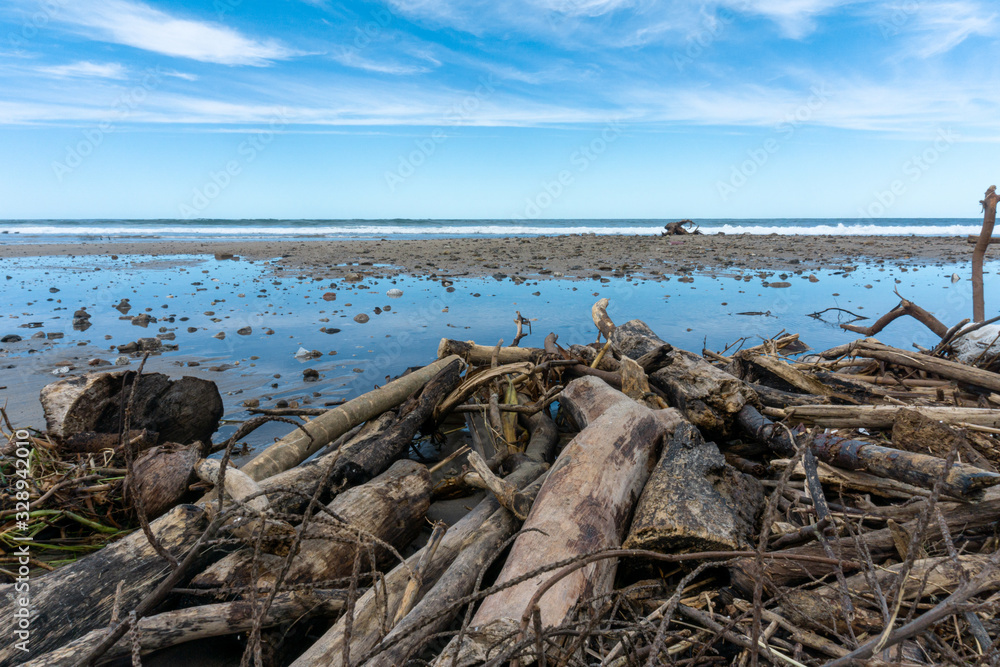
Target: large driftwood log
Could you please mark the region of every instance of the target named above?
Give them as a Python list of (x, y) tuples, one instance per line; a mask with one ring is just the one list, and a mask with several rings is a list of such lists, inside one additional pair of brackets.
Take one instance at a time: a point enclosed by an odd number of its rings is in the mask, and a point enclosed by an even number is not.
[[(495, 347), (479, 345), (471, 341), (461, 341), (444, 338), (440, 341), (438, 349), (438, 357), (442, 359), (451, 355), (458, 355), (471, 365), (490, 365), (494, 357)], [(506, 364), (526, 361), (536, 363), (546, 354), (542, 348), (501, 347), (497, 353), (497, 360), (499, 364)]]
[[(554, 562), (600, 549), (620, 546), (630, 515), (649, 474), (656, 447), (666, 433), (662, 414), (659, 419), (653, 411), (629, 399), (607, 408), (570, 442), (559, 455), (538, 495), (520, 536), (515, 542), (496, 583), (504, 583), (536, 568), (543, 563)], [(546, 626), (560, 624), (578, 602), (610, 590), (617, 562), (609, 558), (575, 572), (554, 586), (540, 602), (542, 624)], [(540, 576), (494, 594), (484, 600), (473, 620), (474, 625), (483, 625), (503, 619), (519, 619), (530, 599), (545, 577)], [(679, 419), (674, 410), (660, 411), (670, 413), (676, 424)]]
[(41, 391), (41, 401), (46, 420), (48, 433), (57, 440), (65, 440), (78, 433), (120, 433), (122, 413), (129, 402), (133, 401), (129, 424), (131, 429), (146, 429), (159, 435), (158, 443), (171, 442), (186, 444), (199, 441), (208, 446), (223, 414), (223, 404), (215, 382), (187, 376), (173, 382), (165, 375), (157, 373), (143, 374), (132, 397), (137, 374), (133, 371), (94, 373), (63, 379), (45, 386)]
[[(138, 641), (141, 654), (146, 654), (172, 646), (201, 639), (245, 632), (253, 629), (255, 609), (261, 601), (244, 600), (204, 605), (170, 611), (140, 619), (138, 626)], [(339, 590), (297, 590), (278, 594), (260, 620), (261, 627), (266, 628), (318, 615), (332, 615), (344, 608), (347, 592)], [(78, 667), (80, 656), (89, 652), (100, 640), (106, 632), (106, 628), (99, 628), (45, 655), (24, 664), (24, 667)], [(118, 658), (130, 656), (132, 652), (131, 639), (126, 636), (106, 653), (98, 664), (104, 664)]]
[(457, 367), (461, 362), (457, 356), (450, 356), (390, 382), (378, 389), (333, 408), (327, 413), (314, 419), (266, 449), (241, 468), (252, 478), (259, 481), (293, 467), (357, 425), (377, 416), (401, 403), (443, 371), (453, 366), (457, 375)]
[[(869, 575), (858, 573), (846, 579), (846, 586), (853, 608), (848, 612), (844, 606), (844, 589), (837, 581), (814, 589), (791, 591), (782, 598), (781, 607), (792, 622), (824, 630), (847, 634), (848, 620), (856, 632), (878, 632), (884, 628), (884, 620), (873, 600), (869, 576), (874, 577), (882, 591), (892, 590), (903, 568), (903, 563), (882, 568), (877, 568)], [(949, 556), (915, 560), (901, 589), (901, 597), (908, 602), (918, 596), (942, 598), (954, 591), (962, 581), (976, 577), (988, 564), (988, 555), (964, 555), (953, 558)], [(994, 569), (979, 591), (996, 590), (1000, 585), (1000, 571)]]
[[(835, 558), (848, 562), (863, 563), (865, 558), (858, 548), (859, 540), (864, 544), (874, 563), (878, 564), (897, 553), (893, 531), (889, 528), (861, 533), (860, 537), (846, 536), (828, 540)], [(948, 503), (941, 505), (940, 509), (950, 532), (954, 535), (961, 533), (971, 534), (992, 524), (1000, 517), (1000, 498), (973, 504)], [(809, 579), (815, 579), (831, 574), (835, 567), (822, 563), (776, 559), (765, 562), (763, 576), (765, 590), (772, 594), (784, 587)], [(733, 584), (746, 594), (752, 594), (756, 580), (762, 576), (756, 570), (755, 559), (741, 559), (730, 569)], [(780, 551), (779, 553), (823, 557), (826, 553), (821, 543), (813, 542)], [(942, 541), (940, 528), (936, 521), (930, 521), (924, 542), (924, 548), (929, 550)], [(902, 524), (903, 531), (911, 535), (917, 526), (917, 518)], [(849, 566), (844, 564), (844, 569), (848, 572)]]
[(762, 486), (757, 479), (739, 472), (727, 463), (715, 443), (706, 442), (695, 427), (685, 423), (678, 426), (665, 446), (662, 454), (640, 497), (624, 547), (667, 552), (738, 550), (750, 548), (750, 541), (764, 498)]
[[(454, 561), (421, 600), (392, 630), (373, 651), (377, 652), (372, 659), (365, 663), (366, 667), (394, 667), (404, 664), (431, 636), (447, 627), (460, 611), (457, 601), (470, 594), (483, 570), (498, 553), (503, 545), (514, 533), (521, 523), (508, 510), (497, 510), (468, 540)], [(520, 492), (531, 503), (545, 479), (544, 475)]]
[[(171, 566), (155, 552), (142, 531), (138, 531), (80, 560), (33, 579), (31, 583), (31, 607), (32, 611), (30, 652), (26, 653), (16, 650), (13, 641), (0, 643), (0, 665), (14, 665), (42, 655), (82, 634), (109, 624), (119, 582), (123, 583), (120, 599), (120, 608), (127, 611), (133, 608), (154, 589), (171, 571)], [(207, 526), (206, 511), (193, 505), (179, 505), (152, 524), (153, 534), (176, 556), (182, 556), (198, 539)], [(0, 624), (8, 629), (18, 626), (13, 614), (17, 606), (9, 602), (15, 594), (13, 584), (0, 586), (0, 598), (6, 602), (0, 609)]]
[(791, 423), (801, 423), (829, 428), (851, 428), (884, 429), (892, 428), (900, 411), (908, 409), (917, 409), (929, 418), (955, 424), (971, 424), (996, 428), (1000, 427), (1000, 409), (970, 408), (946, 406), (921, 406), (917, 408), (901, 405), (810, 405), (789, 407), (784, 412)]
[[(337, 621), (320, 639), (294, 662), (292, 667), (330, 667), (345, 666), (373, 648), (384, 634), (384, 621), (387, 615), (390, 619), (399, 607), (411, 575), (423, 558), (426, 546), (387, 574), (379, 586), (371, 588), (357, 600), (351, 620), (351, 630), (349, 636), (346, 616)], [(460, 520), (450, 527), (421, 572), (423, 584), (417, 598), (431, 588), (485, 523), (495, 515), (500, 506), (494, 497), (488, 496)], [(522, 464), (505, 479), (520, 488), (526, 486), (543, 472), (544, 465), (528, 461)]]
[[(675, 348), (666, 354), (671, 362), (649, 376), (651, 384), (664, 392), (672, 405), (682, 412), (687, 419), (711, 437), (726, 437), (730, 435), (736, 414), (748, 403), (754, 403), (758, 400), (748, 385), (730, 374), (711, 365), (700, 356)], [(659, 349), (666, 345), (642, 320), (632, 320), (615, 328), (611, 335), (611, 341), (620, 352), (634, 359)]]
[(995, 373), (959, 363), (891, 347), (883, 344), (874, 339), (865, 339), (851, 344), (851, 353), (855, 356), (875, 359), (936, 374), (942, 377), (1000, 393), (1000, 375)]
[(892, 429), (892, 443), (895, 448), (928, 454), (945, 459), (953, 449), (957, 449), (960, 459), (987, 471), (997, 472), (992, 463), (971, 445), (965, 431), (925, 415), (920, 409), (906, 409), (898, 411)]
[[(284, 585), (323, 581), (351, 575), (354, 552), (358, 544), (370, 545), (372, 536), (399, 549), (409, 543), (421, 528), (430, 498), (430, 475), (425, 466), (410, 460), (401, 460), (381, 475), (364, 484), (351, 488), (337, 496), (327, 507), (347, 523), (337, 524), (326, 519), (324, 514), (310, 526), (284, 579)], [(285, 561), (285, 557), (264, 553), (259, 554), (255, 567), (252, 547), (246, 547), (223, 558), (195, 577), (189, 586), (194, 588), (237, 587), (254, 585), (272, 587)], [(375, 547), (376, 555), (383, 562), (389, 555), (382, 547)]]

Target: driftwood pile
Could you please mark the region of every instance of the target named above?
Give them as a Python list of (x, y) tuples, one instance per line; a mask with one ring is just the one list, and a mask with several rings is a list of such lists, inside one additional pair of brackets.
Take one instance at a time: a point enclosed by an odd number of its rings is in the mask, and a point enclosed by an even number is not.
[[(135, 664), (167, 651), (191, 664), (224, 636), (241, 648), (246, 665), (703, 665), (991, 664), (1000, 659), (997, 605), (1000, 599), (1000, 440), (1000, 374), (947, 359), (947, 344), (932, 354), (896, 349), (869, 337), (814, 355), (792, 334), (727, 354), (676, 350), (638, 319), (615, 326), (602, 299), (592, 309), (598, 342), (564, 348), (551, 333), (540, 349), (442, 340), (438, 360), (306, 421), (238, 469), (228, 463), (238, 440), (268, 417), (256, 417), (227, 442), (211, 446), (212, 422), (181, 434), (176, 425), (144, 418), (143, 397), (171, 388), (151, 375), (96, 375), (47, 387), (49, 433), (35, 440), (37, 450), (89, 457), (122, 456), (120, 488), (140, 529), (60, 568), (31, 575), (31, 648), (0, 645), (0, 665)], [(34, 477), (33, 504), (80, 497), (94, 480), (47, 469)], [(3, 585), (0, 625), (14, 627), (13, 585)], [(430, 440), (440, 448), (440, 461), (427, 461)]]

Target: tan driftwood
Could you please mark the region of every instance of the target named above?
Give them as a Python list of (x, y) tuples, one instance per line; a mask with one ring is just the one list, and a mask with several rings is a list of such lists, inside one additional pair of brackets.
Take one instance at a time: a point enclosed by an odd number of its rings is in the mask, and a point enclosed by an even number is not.
[[(384, 633), (384, 617), (393, 613), (399, 606), (411, 576), (423, 556), (422, 549), (387, 574), (380, 586), (371, 588), (357, 600), (351, 622), (351, 632), (348, 638), (346, 618), (342, 617), (311, 647), (295, 660), (292, 667), (332, 667), (343, 666), (371, 650), (380, 640)], [(421, 595), (435, 583), (465, 547), (501, 507), (494, 497), (489, 496), (449, 529), (438, 545), (432, 558), (424, 567)], [(519, 488), (526, 486), (543, 472), (543, 465), (531, 462), (522, 465), (505, 479)], [(345, 654), (345, 643), (348, 649)]]
[[(458, 355), (471, 365), (489, 365), (494, 356), (495, 347), (491, 346), (478, 345), (472, 341), (464, 341), (442, 338), (438, 347), (438, 358), (444, 358), (451, 355)], [(535, 348), (523, 348), (512, 346), (501, 347), (497, 353), (497, 360), (499, 364), (506, 364), (522, 362), (538, 363), (546, 353), (543, 349)]]
[(933, 373), (945, 378), (995, 391), (1000, 391), (1000, 375), (995, 373), (956, 362), (891, 347), (872, 339), (865, 339), (851, 344), (851, 352), (856, 355)]
[[(390, 554), (373, 542), (372, 537), (400, 549), (404, 548), (420, 529), (430, 501), (430, 476), (425, 466), (410, 460), (403, 460), (396, 463), (384, 473), (364, 484), (351, 488), (337, 496), (328, 506), (332, 513), (345, 521), (342, 525), (323, 514), (313, 521), (283, 581), (285, 585), (324, 581), (350, 575), (353, 564), (353, 554), (358, 544), (374, 547), (375, 555), (383, 560)], [(266, 553), (258, 554), (255, 567), (252, 547), (247, 547), (225, 557), (194, 578), (189, 586), (194, 588), (236, 587), (254, 585), (272, 587), (286, 558)]]
[[(547, 563), (605, 548), (619, 546), (630, 514), (647, 479), (657, 444), (666, 435), (665, 418), (669, 416), (676, 424), (679, 420), (675, 410), (665, 410), (657, 417), (655, 412), (627, 399), (608, 407), (569, 443), (559, 455), (535, 501), (521, 536), (516, 540), (498, 578), (498, 583), (506, 582)], [(579, 601), (610, 590), (617, 562), (609, 559), (578, 570), (555, 585), (540, 601), (541, 622), (545, 627), (561, 623)], [(473, 624), (479, 626), (519, 618), (544, 576), (539, 576), (494, 594), (485, 599), (473, 618)]]
[[(172, 646), (201, 639), (250, 631), (255, 623), (254, 612), (262, 599), (256, 602), (245, 600), (211, 604), (169, 611), (140, 619), (137, 632), (140, 654), (146, 654)], [(333, 615), (344, 607), (347, 592), (336, 590), (297, 590), (278, 594), (260, 621), (261, 627), (266, 628), (316, 615)], [(106, 629), (100, 628), (89, 633), (52, 652), (26, 663), (23, 667), (78, 667), (80, 656), (91, 649), (106, 634)], [(132, 649), (130, 638), (126, 637), (113, 646), (102, 658), (102, 662), (131, 655)]]
[(790, 422), (833, 428), (852, 428), (883, 429), (892, 428), (901, 410), (914, 409), (931, 419), (953, 423), (965, 423), (1000, 428), (1000, 409), (976, 408), (965, 408), (946, 406), (921, 406), (917, 408), (898, 405), (859, 405), (816, 405), (814, 406), (791, 406), (784, 411)]
[(973, 321), (982, 322), (985, 318), (985, 308), (983, 278), (983, 265), (986, 251), (989, 245), (996, 219), (997, 204), (1000, 199), (996, 191), (996, 186), (990, 186), (985, 193), (984, 199), (980, 201), (983, 208), (984, 216), (983, 226), (973, 252), (972, 267), (973, 297)]
[(332, 409), (327, 413), (314, 419), (266, 449), (245, 465), (241, 469), (252, 478), (258, 481), (293, 467), (358, 424), (367, 421), (400, 404), (446, 368), (454, 364), (461, 363), (458, 356), (449, 356), (386, 384), (380, 388)]

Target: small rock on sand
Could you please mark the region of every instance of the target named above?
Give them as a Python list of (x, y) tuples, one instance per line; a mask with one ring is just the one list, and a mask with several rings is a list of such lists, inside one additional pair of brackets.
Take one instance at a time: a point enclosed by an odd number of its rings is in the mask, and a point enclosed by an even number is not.
[(386, 294), (389, 298), (398, 298), (403, 295), (403, 291), (395, 288), (394, 288), (387, 291)]

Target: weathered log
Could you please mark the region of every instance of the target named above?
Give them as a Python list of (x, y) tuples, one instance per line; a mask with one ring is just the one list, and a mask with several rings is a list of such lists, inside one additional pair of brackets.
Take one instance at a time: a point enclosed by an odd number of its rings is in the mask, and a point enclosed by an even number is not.
[[(892, 479), (867, 473), (859, 470), (849, 470), (832, 466), (822, 461), (817, 461), (818, 477), (822, 485), (837, 494), (847, 491), (871, 494), (882, 498), (910, 500), (917, 498), (928, 498), (931, 494), (930, 490)], [(778, 470), (783, 470), (791, 463), (791, 459), (772, 459), (770, 465)], [(800, 460), (791, 474), (793, 479), (805, 479), (805, 470)]]
[(972, 267), (973, 297), (973, 321), (982, 322), (985, 318), (985, 308), (983, 278), (983, 266), (985, 254), (990, 242), (995, 224), (997, 204), (1000, 200), (995, 185), (988, 188), (984, 197), (980, 202), (983, 208), (984, 219), (980, 234), (973, 252)]
[(738, 550), (750, 548), (751, 536), (763, 504), (763, 488), (757, 479), (740, 473), (727, 463), (715, 443), (706, 442), (695, 427), (686, 422), (677, 426), (664, 448), (663, 452), (640, 497), (624, 547), (667, 552)]
[(607, 339), (610, 339), (612, 333), (616, 327), (606, 311), (609, 304), (608, 298), (602, 298), (595, 303), (592, 307), (592, 318), (595, 325), (603, 336)]
[[(392, 630), (373, 650), (376, 654), (366, 663), (366, 667), (393, 667), (404, 664), (431, 636), (447, 627), (460, 611), (457, 601), (470, 594), (483, 570), (496, 555), (505, 542), (513, 535), (520, 523), (508, 510), (498, 510), (470, 537), (462, 550), (432, 588), (425, 594), (421, 600)], [(519, 492), (531, 503), (541, 488), (545, 475)]]
[(259, 481), (295, 466), (358, 424), (369, 420), (400, 404), (444, 370), (457, 365), (461, 363), (458, 357), (450, 356), (390, 382), (380, 388), (333, 408), (324, 415), (317, 417), (266, 449), (241, 468), (254, 480)]
[[(353, 554), (358, 544), (371, 544), (371, 536), (400, 549), (410, 542), (421, 527), (430, 499), (430, 476), (425, 466), (410, 460), (401, 460), (375, 479), (342, 492), (327, 507), (347, 523), (336, 525), (322, 518), (311, 525), (283, 581), (285, 585), (323, 581), (351, 575)], [(237, 587), (254, 585), (272, 587), (286, 558), (264, 553), (259, 554), (256, 566), (257, 577), (254, 581), (253, 548), (248, 546), (223, 558), (194, 578), (189, 585), (193, 588)], [(376, 556), (384, 563), (389, 554), (381, 547), (375, 547)]]
[[(397, 608), (407, 587), (411, 574), (423, 556), (422, 549), (387, 574), (380, 586), (371, 588), (357, 600), (351, 620), (351, 632), (348, 637), (346, 616), (337, 621), (320, 639), (294, 662), (292, 667), (329, 667), (342, 666), (371, 650), (383, 635), (384, 617)], [(495, 498), (488, 496), (448, 530), (423, 571), (423, 585), (421, 595), (433, 585), (480, 529), (500, 508)], [(521, 489), (539, 476), (544, 465), (527, 461), (505, 479)]]
[[(129, 423), (131, 429), (145, 429), (159, 434), (158, 443), (171, 442), (186, 444), (198, 441), (208, 445), (223, 413), (223, 404), (215, 383), (190, 376), (172, 381), (164, 374), (150, 373), (142, 375), (135, 392)], [(116, 372), (94, 373), (63, 379), (45, 386), (41, 391), (41, 401), (46, 420), (48, 433), (57, 440), (67, 439), (75, 434), (89, 432), (118, 434), (121, 430), (122, 412), (131, 399), (137, 374), (133, 371)]]
[(865, 339), (852, 344), (851, 351), (854, 355), (883, 361), (936, 374), (948, 379), (994, 391), (1000, 391), (1000, 375), (995, 373), (955, 362), (918, 353), (914, 353), (884, 345), (874, 339)]
[(916, 452), (925, 453), (945, 459), (952, 450), (957, 448), (960, 459), (984, 470), (998, 472), (992, 464), (970, 444), (965, 431), (928, 416), (919, 409), (904, 408), (897, 413), (892, 428), (892, 443), (895, 448)]
[[(653, 411), (631, 400), (608, 407), (569, 443), (559, 455), (537, 497), (521, 534), (515, 542), (496, 583), (504, 583), (537, 568), (539, 564), (558, 561), (600, 549), (620, 546), (630, 515), (649, 474), (652, 458), (667, 429)], [(568, 576), (553, 587), (541, 601), (541, 620), (545, 627), (561, 623), (577, 603), (593, 595), (610, 592), (617, 562), (609, 558), (586, 567)], [(487, 597), (476, 613), (472, 624), (483, 625), (503, 619), (518, 619), (537, 588), (546, 578), (539, 576)], [(676, 411), (666, 410), (672, 417), (677, 420)]]
[[(270, 508), (266, 495), (261, 495), (262, 489), (259, 484), (237, 468), (227, 469), (224, 480), (226, 494), (238, 502), (243, 502), (245, 498), (248, 506), (259, 513), (267, 512)], [(195, 473), (204, 481), (217, 485), (221, 476), (221, 461), (214, 459), (201, 459), (194, 464)]]
[[(524, 520), (531, 508), (532, 499), (523, 494), (509, 483), (498, 477), (490, 470), (485, 460), (477, 452), (472, 451), (467, 454), (467, 461), (473, 469), (481, 487), (491, 492), (497, 499), (502, 506), (510, 511), (520, 520)], [(467, 480), (472, 475), (466, 475)]]
[[(902, 563), (882, 568), (877, 568), (869, 575), (857, 574), (845, 579), (852, 606), (849, 615), (844, 607), (844, 589), (837, 581), (813, 589), (791, 591), (782, 598), (781, 607), (786, 616), (793, 622), (823, 630), (847, 634), (848, 620), (856, 632), (875, 632), (884, 629), (884, 619), (872, 599), (869, 577), (873, 577), (883, 592), (892, 589), (904, 567)], [(915, 560), (900, 591), (903, 600), (910, 601), (918, 596), (942, 598), (954, 591), (962, 581), (977, 576), (988, 564), (988, 555), (962, 555), (955, 558), (948, 556)], [(979, 592), (1000, 589), (1000, 571), (994, 570), (981, 587)]]
[[(785, 587), (807, 579), (815, 579), (831, 574), (833, 566), (821, 563), (775, 559), (766, 562), (762, 573), (757, 572), (754, 559), (742, 559), (730, 568), (733, 584), (748, 595), (754, 590), (755, 580), (763, 575), (765, 590), (772, 594)], [(878, 564), (897, 553), (892, 530), (886, 527), (879, 530), (864, 532), (859, 536), (846, 536), (828, 540), (835, 557), (846, 562), (862, 563), (866, 560), (858, 548), (859, 541), (864, 544), (874, 563)], [(948, 503), (941, 505), (940, 509), (950, 532), (972, 534), (996, 522), (1000, 515), (1000, 498), (973, 504)], [(825, 556), (826, 552), (821, 544), (813, 542), (777, 552), (785, 554)], [(929, 551), (942, 540), (939, 525), (932, 520), (928, 526), (923, 544)], [(911, 533), (917, 528), (917, 518), (901, 524), (905, 531)], [(843, 564), (845, 571), (849, 571), (849, 565)]]
[[(170, 611), (140, 619), (138, 626), (138, 640), (141, 654), (146, 654), (169, 647), (201, 639), (251, 631), (254, 624), (254, 610), (262, 601), (239, 600), (230, 602), (210, 604)], [(260, 620), (261, 627), (266, 628), (318, 615), (332, 615), (344, 608), (347, 592), (338, 590), (296, 590), (278, 594)], [(90, 651), (106, 632), (106, 628), (99, 628), (51, 652), (24, 664), (24, 667), (78, 667), (80, 656)], [(103, 664), (120, 657), (130, 656), (133, 651), (129, 637), (121, 640), (104, 655), (99, 664)]]
[(783, 390), (787, 388), (813, 395), (836, 399), (846, 403), (857, 403), (854, 399), (833, 389), (810, 374), (798, 369), (783, 361), (772, 357), (752, 354), (743, 351), (734, 355), (732, 363), (726, 368), (727, 372), (748, 382), (760, 382), (764, 384), (775, 384), (771, 378), (776, 378), (781, 382), (774, 388)]
[[(710, 364), (701, 357), (686, 351), (674, 348), (669, 354), (671, 363), (650, 375), (650, 382), (666, 394), (670, 404), (680, 410), (690, 422), (699, 427), (710, 437), (728, 437), (731, 433), (735, 416), (748, 402), (754, 404), (757, 400), (752, 390), (741, 380)], [(666, 344), (641, 320), (633, 320), (615, 328), (610, 339), (621, 353), (633, 358), (638, 358)]]
[[(464, 341), (442, 338), (438, 348), (438, 357), (442, 359), (451, 355), (457, 355), (472, 365), (489, 365), (493, 359), (495, 347), (479, 345), (471, 341)], [(546, 353), (543, 349), (535, 348), (523, 348), (510, 346), (500, 348), (497, 356), (498, 364), (507, 364), (528, 361), (526, 362), (538, 363)]]
[(527, 457), (539, 462), (548, 463), (552, 461), (555, 448), (559, 440), (559, 434), (556, 425), (546, 408), (530, 416), (521, 416), (520, 421), (529, 433), (529, 441), (524, 453)]
[(1000, 428), (1000, 410), (985, 408), (967, 408), (947, 406), (922, 406), (918, 408), (902, 405), (817, 405), (813, 406), (793, 406), (786, 409), (785, 414), (792, 423), (800, 423), (831, 428), (851, 428), (884, 429), (892, 428), (901, 410), (917, 409), (928, 418), (955, 424), (971, 424), (996, 428)]
[(830, 403), (829, 399), (825, 397), (798, 393), (776, 389), (768, 386), (749, 382), (749, 386), (757, 395), (763, 406), (783, 409), (791, 406), (810, 405), (825, 405)]
[[(0, 643), (0, 665), (13, 665), (42, 655), (89, 631), (108, 626), (115, 602), (116, 588), (121, 581), (120, 609), (128, 611), (133, 608), (154, 589), (171, 571), (171, 566), (157, 554), (141, 531), (137, 531), (82, 559), (31, 580), (31, 640), (27, 654), (16, 649), (13, 641)], [(153, 532), (159, 542), (177, 556), (183, 555), (197, 540), (207, 526), (206, 511), (193, 505), (179, 505), (152, 524)], [(7, 628), (18, 627), (14, 614), (17, 605), (8, 603), (0, 607), (0, 623)], [(0, 599), (11, 600), (15, 594), (13, 584), (0, 586)]]
[[(569, 351), (575, 357), (583, 361), (588, 366), (592, 366), (600, 351), (588, 345), (581, 345), (575, 344), (570, 346)], [(610, 372), (618, 372), (620, 367), (619, 361), (612, 356), (605, 354), (598, 363), (595, 369)]]

